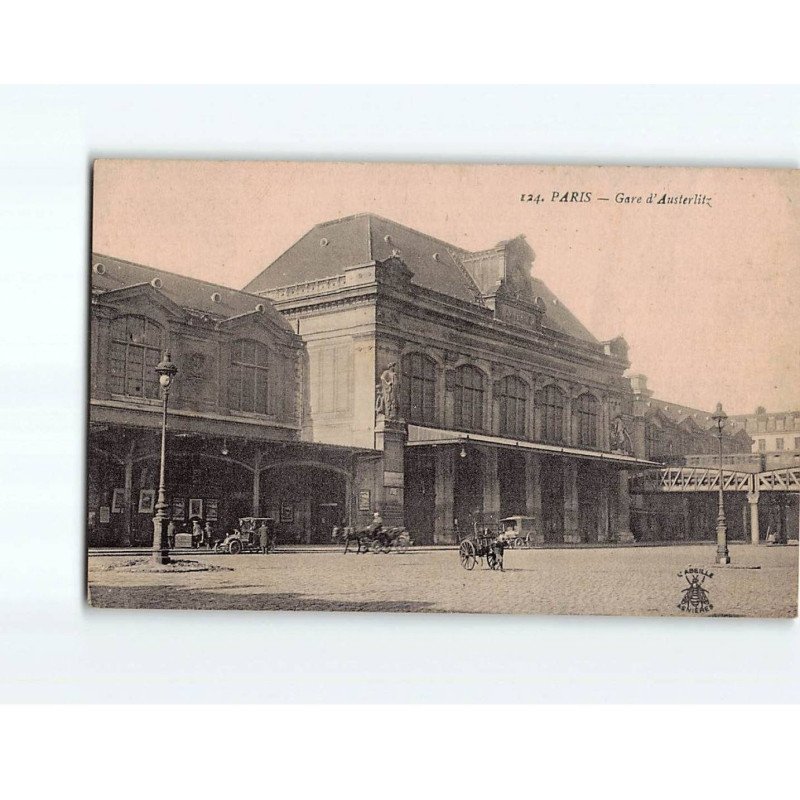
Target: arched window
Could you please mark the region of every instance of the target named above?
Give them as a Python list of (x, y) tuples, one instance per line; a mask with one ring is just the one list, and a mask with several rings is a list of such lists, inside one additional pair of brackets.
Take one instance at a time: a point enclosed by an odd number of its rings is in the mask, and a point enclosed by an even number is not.
[(151, 320), (135, 314), (116, 318), (112, 324), (111, 331), (110, 388), (112, 393), (145, 399), (159, 399), (159, 381), (155, 368), (159, 362), (164, 348), (163, 328)]
[(663, 432), (660, 427), (652, 423), (647, 423), (645, 429), (646, 456), (649, 458), (662, 458), (664, 451)]
[(550, 384), (537, 393), (537, 409), (539, 424), (539, 439), (548, 442), (563, 442), (563, 420), (565, 400), (562, 392), (557, 386)]
[(454, 426), (461, 429), (472, 430), (483, 430), (484, 408), (484, 390), (483, 375), (481, 371), (475, 367), (465, 364), (454, 371), (453, 380), (454, 415)]
[(268, 414), (268, 384), (269, 366), (268, 349), (263, 344), (250, 340), (238, 340), (233, 345), (229, 383), (230, 406), (232, 410), (263, 414)]
[(521, 437), (526, 436), (527, 386), (519, 377), (509, 376), (498, 382), (499, 416), (499, 422), (500, 434)]
[(578, 442), (579, 446), (596, 447), (598, 443), (598, 426), (599, 404), (596, 398), (588, 392), (577, 398), (575, 409), (577, 425)]
[(401, 410), (408, 421), (421, 424), (435, 424), (436, 364), (432, 359), (421, 353), (411, 353), (404, 356), (402, 360), (400, 391)]

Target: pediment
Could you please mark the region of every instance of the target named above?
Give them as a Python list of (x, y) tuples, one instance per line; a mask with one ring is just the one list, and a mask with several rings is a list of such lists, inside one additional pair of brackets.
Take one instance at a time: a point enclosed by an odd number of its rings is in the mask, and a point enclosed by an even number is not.
[(291, 336), (291, 332), (276, 324), (269, 314), (264, 313), (258, 309), (217, 322), (216, 327), (219, 330), (238, 333), (250, 330), (268, 331), (272, 335), (277, 335), (283, 337)]
[(150, 283), (143, 283), (103, 292), (98, 299), (107, 304), (112, 305), (128, 313), (142, 313), (146, 315), (155, 306), (160, 309), (165, 316), (178, 320), (185, 320), (187, 315), (181, 307), (175, 303), (161, 291)]

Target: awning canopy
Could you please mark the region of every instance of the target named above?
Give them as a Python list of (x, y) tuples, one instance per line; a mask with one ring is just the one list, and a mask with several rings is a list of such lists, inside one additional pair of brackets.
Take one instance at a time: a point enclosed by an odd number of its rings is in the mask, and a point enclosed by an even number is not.
[(535, 451), (545, 454), (569, 456), (613, 464), (619, 467), (640, 468), (661, 467), (660, 463), (619, 453), (611, 453), (572, 447), (546, 444), (476, 433), (471, 433), (409, 424), (407, 446), (463, 445), (469, 443), (493, 445), (500, 447)]

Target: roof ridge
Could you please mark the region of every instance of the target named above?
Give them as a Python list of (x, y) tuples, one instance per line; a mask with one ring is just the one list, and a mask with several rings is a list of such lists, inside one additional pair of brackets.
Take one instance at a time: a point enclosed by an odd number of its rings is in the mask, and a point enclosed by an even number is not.
[(238, 294), (242, 294), (262, 300), (264, 299), (259, 295), (242, 289), (238, 289), (224, 284), (211, 282), (206, 280), (183, 274), (159, 267), (155, 267), (137, 262), (132, 261), (108, 254), (92, 251), (92, 261), (96, 258), (103, 259), (111, 259), (118, 262), (137, 267), (162, 273), (170, 276), (184, 279), (209, 286), (234, 292)]
[[(318, 223), (313, 226), (310, 230), (364, 217), (369, 218), (368, 227), (371, 243), (372, 227), (372, 220), (375, 219), (398, 227), (415, 234), (423, 236), (445, 246), (456, 250), (462, 253), (466, 253), (470, 254), (484, 252), (483, 250), (475, 251), (468, 250), (453, 244), (438, 237), (376, 213), (367, 211), (349, 215)], [(491, 250), (493, 246), (490, 246), (487, 250)]]

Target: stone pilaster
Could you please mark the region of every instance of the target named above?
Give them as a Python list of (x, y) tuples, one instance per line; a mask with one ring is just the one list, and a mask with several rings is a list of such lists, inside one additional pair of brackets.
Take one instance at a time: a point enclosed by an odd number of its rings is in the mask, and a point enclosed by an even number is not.
[(386, 420), (381, 416), (375, 429), (376, 441), (376, 448), (383, 451), (383, 473), (382, 492), (377, 504), (385, 525), (390, 526), (402, 526), (404, 522), (403, 506), (404, 478), (404, 450), (406, 438), (406, 426), (403, 420)]
[(526, 474), (525, 484), (526, 498), (526, 515), (534, 518), (534, 524), (535, 532), (533, 536), (535, 543), (540, 544), (544, 543), (544, 522), (542, 510), (541, 471), (540, 455), (526, 450), (525, 454)]
[(454, 478), (455, 467), (454, 460), (454, 449), (450, 447), (436, 447), (435, 452), (435, 511), (434, 544), (451, 543), (455, 538), (453, 534)]
[(577, 462), (573, 459), (564, 459), (563, 465), (564, 487), (564, 543), (580, 543), (578, 490), (577, 479)]
[(608, 542), (611, 540), (610, 517), (610, 494), (611, 488), (609, 484), (609, 480), (616, 477), (614, 473), (606, 474), (601, 473), (599, 477), (600, 490), (599, 501), (597, 512), (597, 520), (598, 542)]
[(621, 542), (632, 542), (634, 539), (631, 529), (630, 522), (630, 510), (629, 473), (625, 470), (620, 470), (618, 476), (618, 489), (617, 516), (614, 534), (616, 541)]

